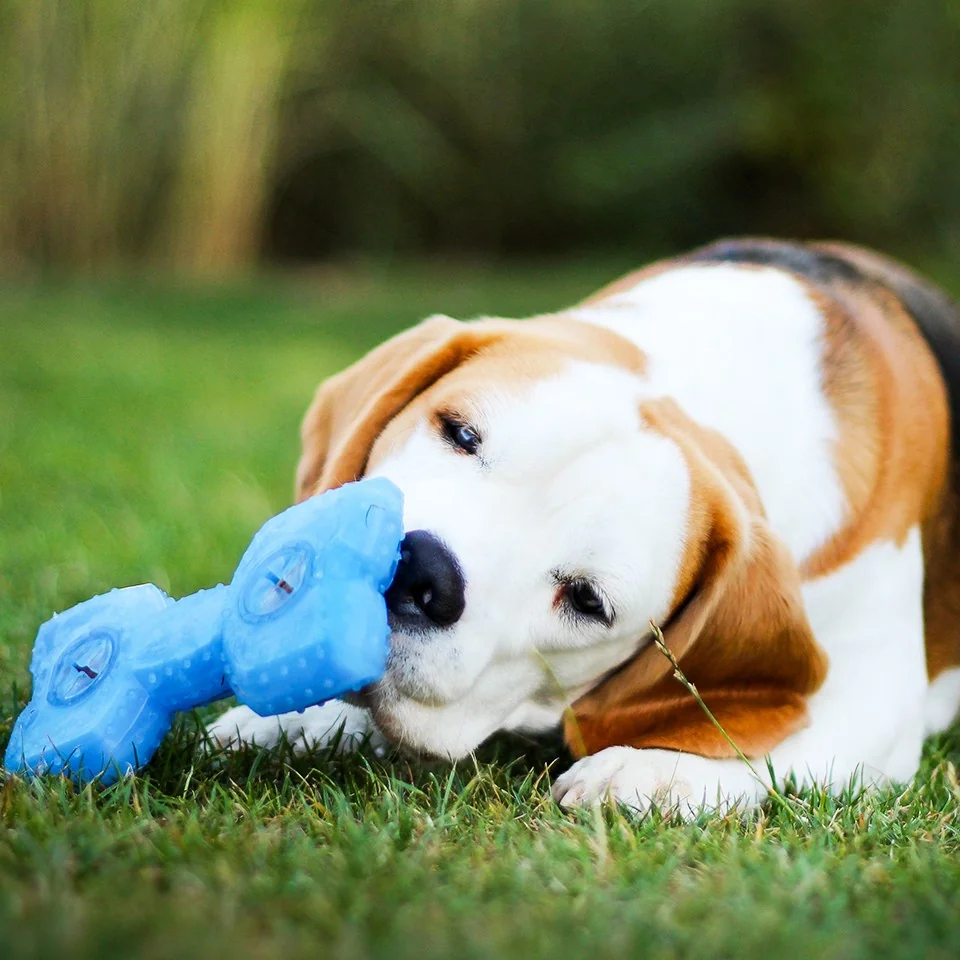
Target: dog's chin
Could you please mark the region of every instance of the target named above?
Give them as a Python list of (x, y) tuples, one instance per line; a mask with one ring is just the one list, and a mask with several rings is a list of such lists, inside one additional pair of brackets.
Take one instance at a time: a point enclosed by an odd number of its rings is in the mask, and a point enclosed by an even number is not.
[(378, 701), (407, 701), (425, 709), (441, 709), (452, 707), (466, 695), (473, 685), (474, 678), (456, 666), (459, 662), (455, 652), (440, 653), (434, 648), (441, 643), (438, 638), (429, 634), (396, 629), (391, 633), (389, 654), (383, 678), (365, 689), (365, 695)]
[(458, 709), (456, 704), (434, 705), (406, 695), (397, 689), (388, 673), (383, 679), (343, 698), (350, 703), (368, 710), (376, 726), (388, 741), (405, 754), (421, 760), (448, 762), (459, 760), (469, 755), (491, 731), (484, 730), (479, 737), (474, 723), (464, 725), (450, 714)]
[(368, 711), (380, 732), (393, 744), (407, 754), (429, 760), (454, 761), (469, 755), (498, 726), (493, 718), (488, 725), (475, 709), (471, 709), (466, 699), (473, 685), (463, 671), (452, 671), (448, 665), (435, 663), (423, 657), (424, 636), (395, 628), (391, 634), (389, 655), (384, 675), (377, 681), (342, 697), (347, 703)]

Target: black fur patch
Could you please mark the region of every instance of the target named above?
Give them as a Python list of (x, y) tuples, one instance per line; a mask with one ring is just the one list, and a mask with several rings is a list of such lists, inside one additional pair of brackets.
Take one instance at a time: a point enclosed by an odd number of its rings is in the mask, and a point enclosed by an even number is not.
[(754, 242), (748, 241), (723, 241), (696, 252), (689, 258), (693, 262), (717, 262), (738, 263), (779, 268), (802, 276), (814, 282), (827, 283), (838, 279), (855, 282), (862, 282), (867, 279), (857, 267), (841, 257), (801, 245), (775, 241)]

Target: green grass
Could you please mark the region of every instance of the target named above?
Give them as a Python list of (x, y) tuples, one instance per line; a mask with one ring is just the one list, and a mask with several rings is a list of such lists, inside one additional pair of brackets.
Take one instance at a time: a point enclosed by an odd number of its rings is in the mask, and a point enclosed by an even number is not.
[[(957, 956), (960, 951), (960, 854), (957, 732), (930, 743), (917, 783), (878, 795), (831, 800), (810, 792), (793, 809), (681, 824), (651, 816), (638, 821), (613, 810), (567, 816), (550, 802), (548, 766), (558, 746), (501, 738), (455, 769), (369, 759), (248, 752), (213, 762), (196, 756), (197, 717), (186, 717), (142, 776), (102, 791), (76, 791), (61, 781), (28, 784), (12, 779), (0, 787), (0, 957), (361, 957), (420, 958), (624, 956), (791, 957)], [(430, 312), (521, 314), (562, 305), (617, 271), (600, 264), (499, 273), (459, 269), (339, 273), (292, 283), (268, 279), (248, 287), (174, 289), (147, 282), (72, 286), (64, 283), (0, 291), (0, 746), (26, 698), (28, 654), (36, 628), (50, 613), (115, 585), (150, 580), (179, 595), (228, 577), (255, 527), (289, 501), (299, 418), (317, 381), (396, 328)]]

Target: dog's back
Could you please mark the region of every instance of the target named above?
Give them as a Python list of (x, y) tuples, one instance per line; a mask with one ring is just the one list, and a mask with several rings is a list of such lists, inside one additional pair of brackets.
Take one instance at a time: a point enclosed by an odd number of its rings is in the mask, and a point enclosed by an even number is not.
[(860, 288), (873, 298), (894, 297), (922, 335), (939, 367), (949, 403), (950, 447), (949, 466), (937, 507), (923, 526), (925, 571), (924, 610), (928, 673), (932, 681), (948, 669), (960, 665), (960, 306), (947, 294), (896, 261), (860, 247), (837, 243), (804, 244), (764, 240), (760, 241), (736, 240), (718, 242), (694, 253), (690, 259), (696, 262), (739, 263), (773, 267), (793, 273), (829, 295), (844, 285)]

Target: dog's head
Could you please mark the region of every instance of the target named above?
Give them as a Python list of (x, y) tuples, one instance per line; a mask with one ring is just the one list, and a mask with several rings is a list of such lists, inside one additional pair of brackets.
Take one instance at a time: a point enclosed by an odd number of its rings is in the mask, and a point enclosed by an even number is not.
[[(667, 622), (668, 641), (679, 655), (693, 654), (709, 623), (729, 621), (728, 632), (760, 629), (772, 644), (749, 672), (777, 685), (810, 639), (797, 596), (796, 575), (767, 531), (742, 464), (717, 438), (695, 427), (670, 401), (651, 397), (644, 376), (645, 358), (633, 344), (603, 329), (563, 318), (463, 323), (437, 316), (389, 341), (320, 387), (305, 419), (296, 493), (300, 499), (366, 475), (389, 477), (404, 493), (405, 538), (400, 569), (388, 596), (392, 630), (391, 653), (385, 678), (362, 696), (386, 734), (415, 750), (451, 758), (465, 755), (499, 727), (540, 729), (557, 723), (567, 705), (579, 699), (583, 724), (570, 737), (589, 750), (621, 736), (608, 722), (620, 710), (636, 720), (638, 690), (646, 711), (671, 668), (650, 644), (650, 621)], [(755, 654), (746, 645), (731, 662), (730, 640), (713, 651), (721, 666), (698, 673), (724, 684)], [(757, 601), (756, 611), (735, 613), (732, 606)]]

